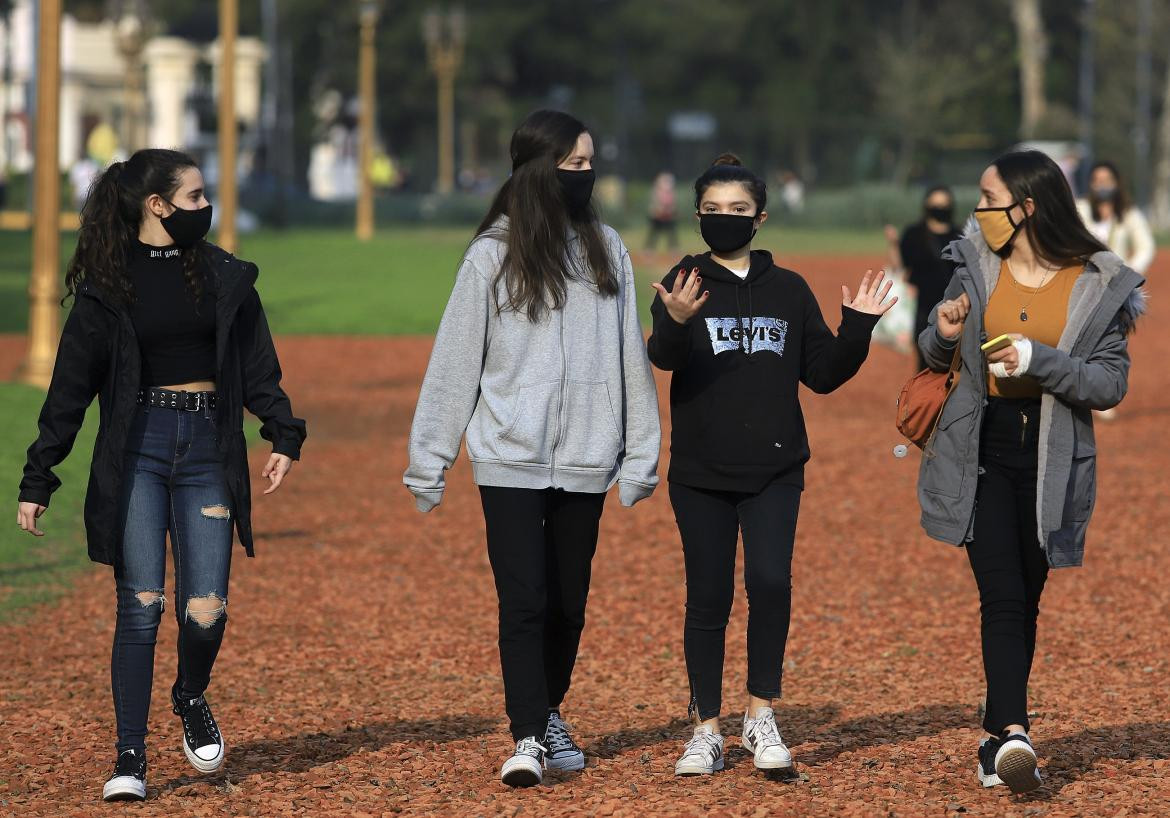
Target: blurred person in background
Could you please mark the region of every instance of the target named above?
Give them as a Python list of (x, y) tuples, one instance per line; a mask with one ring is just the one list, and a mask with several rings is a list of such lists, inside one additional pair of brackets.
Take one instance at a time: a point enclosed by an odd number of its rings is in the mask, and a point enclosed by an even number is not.
[(794, 761), (778, 730), (772, 703), (781, 696), (781, 679), (791, 613), (791, 563), (809, 445), (799, 398), (801, 383), (820, 395), (832, 392), (853, 377), (867, 357), (874, 325), (894, 304), (881, 274), (865, 273), (855, 297), (842, 285), (841, 325), (833, 335), (808, 284), (798, 273), (774, 265), (772, 253), (750, 248), (757, 229), (767, 220), (765, 182), (731, 154), (723, 154), (694, 182), (696, 217), (710, 252), (686, 257), (655, 287), (649, 354), (654, 365), (672, 373), (670, 399), (672, 426), (669, 495), (682, 541), (686, 582), (684, 649), (694, 730), (675, 766), (676, 776), (707, 775), (724, 769), (724, 740), (720, 727), (726, 629), (734, 597), (737, 542), (742, 530), (745, 584), (748, 598), (746, 704), (741, 741), (757, 769), (769, 774), (790, 774)]
[[(904, 229), (894, 248), (894, 237), (887, 231), (891, 259), (900, 261), (908, 282), (914, 288), (916, 305), (913, 337), (917, 338), (928, 324), (930, 317), (940, 302), (953, 274), (954, 265), (943, 258), (943, 250), (952, 242), (961, 237), (954, 224), (954, 196), (947, 186), (937, 185), (927, 189), (922, 200), (922, 218)], [(926, 361), (920, 349), (914, 344), (920, 370), (926, 367)]]
[[(1090, 232), (1140, 275), (1145, 274), (1154, 257), (1156, 248), (1154, 237), (1147, 221), (1139, 208), (1133, 204), (1115, 165), (1107, 161), (1099, 161), (1093, 165), (1090, 172), (1088, 197), (1077, 201), (1078, 210)], [(1111, 408), (1097, 413), (1102, 420), (1115, 420), (1118, 416), (1118, 408)]]
[(499, 772), (505, 785), (524, 787), (541, 784), (544, 769), (581, 770), (586, 759), (560, 715), (569, 687), (584, 624), (591, 569), (606, 492), (616, 484), (622, 505), (630, 506), (650, 495), (656, 486), (660, 436), (657, 396), (640, 326), (631, 258), (616, 231), (600, 222), (594, 207), (594, 141), (584, 123), (561, 111), (541, 110), (528, 115), (511, 140), (512, 174), (499, 190), (465, 254), (438, 330), (411, 427), (408, 468), (403, 478), (420, 511), (429, 512), (443, 501), (446, 472), (456, 460), (464, 436), (486, 523), (487, 550), (499, 601), (499, 644), (506, 708), (515, 748)]
[[(956, 272), (919, 343), (931, 370), (945, 373), (959, 344), (963, 375), (943, 407), (934, 437), (921, 461), (918, 486), (922, 525), (930, 537), (965, 548), (979, 592), (982, 650), (986, 687), (984, 737), (977, 751), (977, 777), (985, 788), (1005, 783), (1014, 794), (1030, 791), (1042, 784), (1029, 732), (1028, 684), (1035, 657), (1039, 603), (1050, 569), (1082, 565), (1087, 528), (1096, 502), (1096, 449), (1092, 410), (1114, 407), (1126, 394), (1129, 369), (1128, 338), (1144, 308), (1141, 277), (1084, 227), (1060, 168), (1044, 153), (1028, 151), (1004, 154), (985, 170), (980, 181), (981, 196), (974, 214), (980, 229), (949, 246), (945, 256), (956, 264)], [(1005, 334), (1011, 342), (985, 354), (982, 345)]]
[(205, 197), (203, 176), (190, 156), (170, 150), (143, 150), (111, 166), (98, 178), (82, 208), (77, 247), (64, 280), (73, 303), (61, 336), (54, 369), (20, 485), (17, 522), (23, 530), (42, 537), (38, 524), (60, 482), (52, 470), (69, 455), (90, 402), (98, 396), (101, 414), (84, 508), (90, 559), (113, 566), (118, 601), (110, 674), (118, 735), (116, 767), (102, 789), (105, 801), (146, 798), (146, 740), (157, 632), (165, 604), (166, 543), (169, 532), (175, 567), (175, 615), (178, 621), (178, 669), (169, 700), (182, 725), (181, 746), (190, 764), (202, 774), (217, 771), (224, 762), (226, 745), (205, 695), (226, 627), (233, 527), (248, 557), (253, 556), (247, 450), (243, 429), (244, 408), (262, 420), (261, 436), (272, 443), (272, 453), (262, 472), (269, 494), (278, 489), (299, 453), (307, 432), (280, 386), (281, 370), (255, 284), (258, 268), (205, 241), (213, 210)]
[(676, 203), (676, 183), (674, 175), (668, 172), (661, 172), (655, 178), (650, 193), (649, 216), (649, 227), (646, 244), (646, 251), (653, 251), (658, 243), (657, 239), (660, 235), (665, 237), (668, 249), (676, 249), (678, 245)]
[(783, 170), (779, 176), (781, 201), (788, 213), (797, 214), (803, 212), (805, 201), (805, 185), (795, 172), (788, 170)]

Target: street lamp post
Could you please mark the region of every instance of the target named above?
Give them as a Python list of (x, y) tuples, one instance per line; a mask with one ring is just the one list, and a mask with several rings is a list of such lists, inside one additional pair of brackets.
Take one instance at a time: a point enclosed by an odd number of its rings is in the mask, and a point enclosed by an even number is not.
[(19, 377), (26, 383), (46, 388), (51, 379), (59, 333), (60, 267), (59, 223), (60, 195), (59, 139), (58, 132), (60, 76), (60, 31), (62, 0), (39, 0), (37, 55), (36, 115), (33, 227), (33, 259), (29, 289), (30, 306), (27, 356)]
[(376, 96), (376, 29), (381, 3), (377, 0), (362, 0), (360, 11), (359, 94), (359, 125), (358, 194), (355, 231), (357, 239), (365, 241), (372, 238), (375, 230), (374, 195), (370, 171), (372, 166)]
[(454, 80), (462, 61), (465, 38), (465, 18), (462, 10), (458, 8), (444, 14), (436, 9), (432, 9), (423, 16), (423, 34), (427, 48), (428, 64), (437, 77), (438, 128), (438, 170), (437, 191), (441, 194), (450, 194), (454, 189), (455, 176), (454, 165), (455, 142), (454, 127)]
[(237, 248), (236, 216), (237, 200), (236, 168), (237, 160), (237, 134), (235, 92), (235, 76), (236, 40), (238, 25), (238, 0), (219, 0), (219, 22), (220, 36), (218, 106), (218, 178), (217, 193), (219, 213), (218, 244), (230, 252), (235, 252)]

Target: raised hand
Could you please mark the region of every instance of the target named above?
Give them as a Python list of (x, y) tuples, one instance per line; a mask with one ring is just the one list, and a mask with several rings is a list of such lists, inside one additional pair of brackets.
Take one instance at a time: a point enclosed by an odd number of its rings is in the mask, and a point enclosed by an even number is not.
[(969, 296), (964, 292), (958, 298), (942, 302), (938, 307), (937, 316), (937, 330), (942, 337), (949, 340), (957, 337), (960, 333), (971, 306)]
[(875, 315), (883, 315), (891, 309), (898, 301), (898, 296), (886, 301), (893, 284), (893, 279), (885, 280), (885, 272), (880, 270), (875, 278), (873, 270), (867, 270), (860, 284), (856, 297), (852, 296), (848, 287), (842, 284), (842, 304), (859, 312)]
[(657, 292), (672, 319), (679, 324), (686, 324), (697, 314), (709, 297), (709, 291), (704, 291), (699, 295), (702, 280), (697, 267), (684, 277), (681, 268), (675, 278), (672, 289), (668, 291), (661, 283), (653, 283), (652, 286)]

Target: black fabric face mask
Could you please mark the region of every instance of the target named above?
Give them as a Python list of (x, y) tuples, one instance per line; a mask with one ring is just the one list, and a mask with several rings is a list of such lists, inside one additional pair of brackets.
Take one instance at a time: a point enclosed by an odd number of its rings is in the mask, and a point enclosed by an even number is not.
[(740, 249), (750, 243), (756, 232), (754, 216), (730, 214), (703, 213), (699, 215), (701, 235), (710, 248), (717, 253), (725, 253)]
[(954, 210), (954, 207), (927, 207), (924, 212), (926, 216), (937, 221), (949, 224), (952, 223)]
[(212, 218), (212, 206), (209, 204), (202, 208), (194, 210), (186, 210), (176, 206), (174, 211), (169, 215), (161, 219), (162, 226), (171, 237), (177, 246), (183, 249), (188, 249), (204, 238), (210, 229)]
[(585, 212), (590, 202), (595, 180), (595, 174), (592, 169), (576, 171), (558, 168), (556, 172), (562, 191), (571, 214), (578, 215)]

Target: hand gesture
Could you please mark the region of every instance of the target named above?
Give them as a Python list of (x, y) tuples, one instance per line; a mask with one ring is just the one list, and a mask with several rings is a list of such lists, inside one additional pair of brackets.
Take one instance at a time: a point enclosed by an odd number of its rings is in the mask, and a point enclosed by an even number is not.
[(885, 272), (880, 270), (875, 279), (872, 270), (867, 270), (859, 287), (856, 297), (851, 296), (849, 288), (842, 284), (842, 301), (843, 305), (862, 313), (881, 316), (890, 310), (898, 301), (897, 296), (886, 301), (893, 283), (893, 278), (885, 282)]
[(939, 306), (937, 314), (938, 318), (937, 327), (939, 334), (944, 338), (950, 340), (958, 337), (971, 307), (968, 295), (964, 292), (958, 298), (942, 302)]
[(661, 283), (653, 283), (652, 286), (657, 292), (672, 319), (678, 324), (686, 324), (697, 314), (710, 295), (708, 291), (703, 291), (701, 296), (698, 295), (702, 281), (697, 267), (684, 277), (682, 269), (677, 272), (672, 289), (668, 291)]
[(38, 537), (44, 536), (44, 532), (37, 528), (36, 521), (46, 510), (45, 506), (30, 502), (18, 502), (18, 511), (17, 522), (21, 529), (30, 533)]
[(288, 456), (276, 453), (272, 453), (262, 472), (262, 477), (270, 480), (270, 486), (262, 493), (266, 495), (271, 494), (281, 485), (284, 477), (291, 469), (293, 461)]

